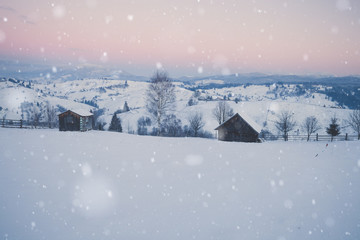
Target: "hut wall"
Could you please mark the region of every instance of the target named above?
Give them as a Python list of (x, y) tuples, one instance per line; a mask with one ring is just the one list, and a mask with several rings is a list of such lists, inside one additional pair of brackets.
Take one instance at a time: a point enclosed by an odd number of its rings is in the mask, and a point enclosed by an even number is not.
[(258, 138), (258, 133), (255, 131), (240, 117), (241, 118), (236, 118), (223, 125), (218, 131), (218, 140), (229, 141), (252, 142), (256, 142)]
[(77, 116), (69, 112), (59, 116), (59, 130), (62, 131), (79, 131), (80, 129), (80, 117)]
[(91, 116), (88, 116), (84, 117), (80, 117), (80, 131), (87, 131), (92, 129), (93, 125), (93, 117)]

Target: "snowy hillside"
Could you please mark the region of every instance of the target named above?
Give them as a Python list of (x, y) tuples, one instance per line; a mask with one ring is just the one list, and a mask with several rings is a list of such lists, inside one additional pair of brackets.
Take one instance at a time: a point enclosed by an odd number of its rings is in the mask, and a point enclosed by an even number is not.
[(179, 239), (265, 239), (286, 240), (322, 239), (333, 240), (344, 239), (355, 240), (360, 239), (360, 187), (360, 147), (358, 142), (343, 142), (329, 143), (328, 147), (324, 142), (298, 143), (271, 142), (260, 144), (230, 143), (196, 138), (167, 138), (129, 135), (118, 133), (94, 131), (86, 132), (61, 132), (54, 130), (0, 129), (0, 235), (2, 239), (47, 239), (58, 240), (121, 239), (156, 239), (160, 240)]
[[(339, 108), (338, 103), (329, 99), (326, 95), (316, 92), (316, 89), (323, 90), (323, 85), (315, 86), (313, 91), (302, 91), (300, 85), (255, 85), (205, 90), (198, 90), (197, 104), (192, 106), (187, 105), (190, 98), (194, 95), (194, 91), (187, 90), (182, 83), (175, 83), (177, 101), (174, 113), (181, 121), (183, 125), (187, 125), (189, 115), (194, 112), (202, 112), (205, 122), (204, 130), (214, 133), (213, 129), (218, 125), (211, 113), (218, 100), (226, 99), (235, 112), (245, 113), (261, 126), (273, 133), (277, 134), (274, 123), (281, 111), (293, 111), (297, 126), (291, 134), (304, 133), (300, 125), (306, 117), (313, 115), (317, 117), (321, 126), (320, 134), (325, 134), (325, 128), (329, 123), (331, 117), (335, 116), (339, 119), (342, 133), (354, 134), (347, 126), (346, 120), (351, 110)], [(90, 79), (86, 80), (77, 80), (64, 82), (56, 81), (50, 84), (33, 83), (30, 87), (26, 87), (28, 83), (24, 82), (17, 83), (10, 81), (0, 81), (0, 117), (5, 117), (9, 119), (20, 119), (23, 111), (21, 105), (23, 101), (44, 106), (46, 101), (57, 107), (59, 112), (65, 109), (81, 109), (89, 111), (93, 109), (105, 109), (105, 113), (99, 120), (106, 122), (108, 127), (112, 116), (115, 111), (122, 110), (126, 101), (132, 111), (118, 114), (122, 121), (124, 132), (134, 132), (137, 128), (137, 120), (143, 116), (148, 116), (145, 107), (145, 93), (148, 86), (147, 82), (116, 80), (109, 80)], [(90, 103), (94, 106), (85, 103)]]

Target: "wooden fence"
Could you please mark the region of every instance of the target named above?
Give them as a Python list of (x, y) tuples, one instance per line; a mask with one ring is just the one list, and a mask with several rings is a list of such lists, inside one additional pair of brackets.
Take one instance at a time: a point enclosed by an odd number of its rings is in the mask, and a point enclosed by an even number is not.
[[(309, 141), (351, 141), (360, 140), (358, 135), (350, 135), (346, 133), (346, 134), (336, 136), (332, 137), (329, 135), (325, 135), (313, 134), (309, 137)], [(282, 135), (278, 135), (264, 134), (266, 135), (262, 135), (259, 137), (267, 141), (282, 140), (283, 142), (286, 138)], [(308, 136), (306, 135), (288, 135), (287, 137), (287, 141), (308, 141)]]
[[(52, 123), (49, 126), (49, 122), (41, 122), (35, 123), (32, 121), (24, 120), (2, 119), (0, 127), (11, 128), (54, 128), (58, 127), (56, 123)], [(353, 141), (360, 140), (358, 135), (350, 135), (346, 133), (345, 135), (341, 135), (335, 136), (332, 139), (330, 135), (325, 135), (313, 134), (310, 136), (309, 141)], [(283, 135), (260, 134), (259, 138), (268, 141), (284, 141), (285, 139)], [(308, 135), (287, 135), (287, 141), (307, 141)]]
[(1, 119), (0, 126), (6, 128), (53, 128), (57, 127), (57, 124), (55, 123), (41, 122), (35, 122), (27, 120), (3, 119), (5, 118)]

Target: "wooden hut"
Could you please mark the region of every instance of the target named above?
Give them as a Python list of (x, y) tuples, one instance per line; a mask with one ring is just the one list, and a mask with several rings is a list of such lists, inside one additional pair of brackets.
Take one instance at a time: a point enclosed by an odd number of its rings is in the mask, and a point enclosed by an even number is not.
[(59, 119), (59, 130), (62, 131), (87, 131), (92, 129), (93, 127), (93, 114), (87, 111), (82, 110), (78, 110), (74, 111), (69, 110), (67, 111), (62, 113), (58, 115)]
[(261, 127), (244, 114), (241, 116), (237, 113), (214, 130), (218, 130), (218, 140), (226, 141), (249, 142), (259, 142), (259, 134), (261, 131)]

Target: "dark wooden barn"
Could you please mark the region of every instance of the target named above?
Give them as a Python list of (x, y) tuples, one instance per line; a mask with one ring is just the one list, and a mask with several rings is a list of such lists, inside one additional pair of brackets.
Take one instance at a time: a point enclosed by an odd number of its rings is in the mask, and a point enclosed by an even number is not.
[(68, 111), (62, 113), (58, 115), (59, 119), (59, 130), (62, 131), (87, 131), (92, 129), (93, 127), (93, 116), (94, 115), (89, 112), (81, 110), (75, 111), (68, 110)]
[(259, 142), (259, 134), (261, 131), (261, 127), (245, 115), (241, 116), (237, 113), (235, 115), (216, 128), (218, 132), (218, 140), (226, 141), (249, 142)]

